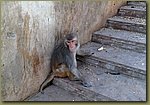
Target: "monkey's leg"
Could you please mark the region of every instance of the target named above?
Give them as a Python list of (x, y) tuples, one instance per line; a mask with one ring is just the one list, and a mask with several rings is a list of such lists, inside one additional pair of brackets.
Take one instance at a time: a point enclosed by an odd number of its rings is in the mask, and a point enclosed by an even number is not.
[(79, 79), (75, 77), (75, 75), (71, 73), (68, 67), (64, 64), (62, 64), (58, 70), (59, 70), (59, 72), (57, 71), (56, 75), (58, 76), (56, 77), (68, 77), (69, 79), (74, 81), (79, 80)]

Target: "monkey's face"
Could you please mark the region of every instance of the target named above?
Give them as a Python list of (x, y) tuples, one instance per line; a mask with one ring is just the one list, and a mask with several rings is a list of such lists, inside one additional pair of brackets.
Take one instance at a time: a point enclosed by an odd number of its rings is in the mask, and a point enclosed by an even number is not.
[(76, 52), (78, 41), (77, 43), (77, 38), (73, 38), (72, 40), (68, 40), (67, 39), (66, 44), (71, 52)]

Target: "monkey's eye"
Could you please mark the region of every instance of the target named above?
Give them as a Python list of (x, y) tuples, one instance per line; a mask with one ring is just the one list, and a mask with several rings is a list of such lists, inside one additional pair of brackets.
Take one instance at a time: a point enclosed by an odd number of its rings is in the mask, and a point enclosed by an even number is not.
[(72, 43), (69, 41), (67, 41), (67, 43)]
[(72, 41), (67, 41), (68, 45), (70, 43), (77, 43), (77, 41), (75, 40), (70, 40)]
[(70, 41), (73, 43), (77, 43), (77, 41), (75, 40)]
[(73, 40), (70, 42), (74, 43), (76, 41)]

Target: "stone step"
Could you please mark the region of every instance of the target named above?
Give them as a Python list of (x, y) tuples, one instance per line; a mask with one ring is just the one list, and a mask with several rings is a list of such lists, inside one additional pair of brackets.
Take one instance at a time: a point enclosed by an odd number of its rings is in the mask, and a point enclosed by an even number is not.
[(146, 18), (146, 7), (140, 6), (128, 5), (130, 6), (122, 6), (119, 10), (119, 11), (118, 15), (123, 16), (130, 16), (140, 18)]
[[(96, 67), (87, 65), (83, 65), (79, 67), (79, 69), (82, 73), (88, 82), (92, 84), (92, 87), (83, 87), (79, 81), (71, 81), (66, 78), (65, 79), (59, 78), (54, 78), (53, 83), (54, 84), (57, 86), (62, 88), (70, 92), (71, 93), (73, 93), (84, 99), (88, 101), (146, 101), (146, 81), (135, 79), (137, 78), (130, 78), (123, 75), (113, 75), (107, 72), (105, 72), (105, 70), (99, 67)], [(98, 72), (95, 72), (96, 71)]]
[(131, 17), (113, 16), (115, 17), (108, 18), (106, 23), (106, 27), (110, 27), (111, 28), (124, 30), (138, 32), (142, 33), (146, 33), (146, 19), (140, 18)]
[(106, 69), (98, 67), (99, 66), (92, 66), (83, 62), (80, 62), (81, 67), (80, 65), (78, 68), (81, 72), (87, 81), (87, 82), (91, 83), (92, 87), (83, 87), (79, 81), (71, 81), (67, 78), (54, 78), (54, 79), (51, 85), (44, 89), (44, 94), (38, 93), (31, 97), (30, 97), (24, 101), (27, 101), (52, 101), (146, 101), (146, 81), (144, 80), (140, 80), (135, 78), (131, 78), (121, 74), (117, 75), (112, 75), (110, 71)]
[(145, 80), (146, 78), (146, 54), (136, 52), (119, 48), (117, 47), (105, 45), (100, 44), (92, 42), (89, 42), (81, 46), (81, 51), (86, 52), (91, 52), (95, 53), (91, 56), (86, 58), (80, 57), (79, 55), (77, 59), (83, 61), (83, 60), (88, 63), (93, 65), (98, 66), (103, 68), (108, 69), (112, 71), (119, 72), (119, 73), (134, 77)]
[(100, 30), (93, 33), (92, 37), (92, 41), (103, 44), (108, 45), (115, 46), (126, 49), (135, 51), (137, 52), (146, 53), (146, 34), (141, 33), (133, 32), (122, 30), (112, 29), (108, 28), (104, 28)]
[(128, 5), (141, 6), (146, 7), (146, 1), (128, 1), (127, 5), (128, 3)]
[(84, 99), (84, 100), (91, 101), (116, 101), (110, 98), (100, 94), (87, 88), (82, 86), (80, 83), (76, 83), (75, 81), (71, 81), (67, 79), (55, 78), (54, 77), (53, 84), (57, 85), (57, 86), (62, 88), (70, 92), (71, 93), (75, 94)]
[(77, 96), (77, 95), (70, 93), (70, 92), (59, 87), (54, 85), (50, 85), (49, 87), (45, 88), (44, 93), (45, 94), (40, 93), (40, 92), (36, 94), (31, 97), (30, 97), (24, 101), (28, 101), (32, 102), (35, 101), (33, 102), (37, 101), (35, 102), (39, 101), (42, 102), (42, 101), (46, 102), (44, 101), (87, 101), (83, 99), (82, 98)]

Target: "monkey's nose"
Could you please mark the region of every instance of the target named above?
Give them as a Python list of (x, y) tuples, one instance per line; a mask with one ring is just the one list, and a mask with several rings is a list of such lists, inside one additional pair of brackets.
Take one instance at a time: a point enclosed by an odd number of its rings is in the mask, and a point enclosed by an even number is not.
[(71, 44), (70, 47), (71, 48), (75, 48), (75, 45)]

